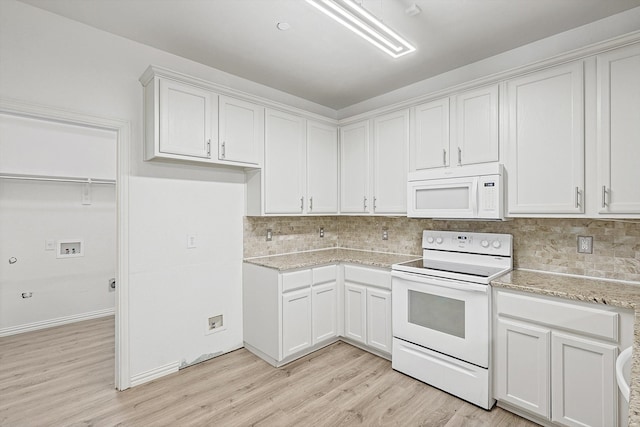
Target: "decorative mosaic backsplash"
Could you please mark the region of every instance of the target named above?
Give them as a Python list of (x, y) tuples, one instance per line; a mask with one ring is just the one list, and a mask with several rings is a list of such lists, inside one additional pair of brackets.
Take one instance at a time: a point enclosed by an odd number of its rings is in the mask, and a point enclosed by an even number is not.
[[(329, 216), (325, 217), (246, 217), (244, 221), (244, 257), (251, 257), (335, 247), (369, 250), (402, 254), (421, 255), (421, 237), (423, 229), (503, 233), (514, 235), (514, 267), (640, 282), (640, 221), (605, 221), (589, 219), (557, 219), (519, 218), (504, 222), (439, 221), (401, 217)], [(593, 236), (593, 254), (577, 254), (577, 236)], [(273, 241), (267, 242), (265, 238), (267, 229), (272, 229)], [(319, 230), (323, 226), (325, 233), (325, 238), (319, 238)], [(388, 240), (381, 240), (384, 228), (388, 233)]]

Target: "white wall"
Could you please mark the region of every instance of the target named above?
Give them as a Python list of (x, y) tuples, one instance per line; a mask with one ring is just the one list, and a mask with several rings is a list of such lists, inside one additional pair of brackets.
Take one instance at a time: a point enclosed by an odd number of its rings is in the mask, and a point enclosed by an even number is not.
[[(0, 287), (0, 336), (54, 325), (78, 319), (87, 318), (113, 313), (114, 303), (114, 292), (109, 292), (108, 279), (115, 277), (116, 220), (115, 199), (115, 185), (92, 185), (92, 205), (81, 205), (82, 184), (72, 183), (1, 180), (0, 181)], [(64, 239), (82, 239), (84, 243), (84, 256), (64, 259), (56, 257), (56, 250), (45, 250), (45, 240), (59, 241)], [(32, 298), (23, 299), (21, 295), (25, 292), (32, 292)], [(18, 261), (11, 265), (6, 261), (12, 256)]]
[[(242, 228), (244, 190), (244, 172), (235, 169), (179, 164), (143, 162), (143, 106), (142, 87), (137, 80), (150, 63), (246, 91), (313, 110), (310, 103), (164, 52), (115, 36), (12, 0), (1, 0), (0, 5), (0, 96), (91, 114), (128, 120), (131, 124), (130, 235), (130, 360), (132, 377), (140, 378), (157, 368), (171, 364), (189, 363), (200, 356), (233, 349), (242, 346), (241, 301)], [(205, 318), (222, 311), (225, 316), (226, 330), (210, 335), (204, 333)], [(186, 240), (189, 233), (198, 234), (198, 248), (186, 250)]]
[[(115, 186), (111, 184), (92, 184), (89, 188), (89, 200), (82, 197), (86, 185), (81, 183), (31, 181), (0, 179), (0, 259), (17, 258), (17, 263), (0, 263), (0, 336), (110, 314), (114, 312), (114, 294), (108, 286), (109, 279), (116, 277), (116, 203)], [(4, 114), (0, 114), (0, 172), (4, 175), (25, 175), (85, 178), (115, 180), (117, 140), (115, 132), (106, 130)], [(82, 242), (82, 257), (58, 258), (57, 242), (76, 238)], [(53, 248), (46, 248), (45, 241), (53, 243)], [(31, 293), (31, 298), (22, 298), (23, 293)]]

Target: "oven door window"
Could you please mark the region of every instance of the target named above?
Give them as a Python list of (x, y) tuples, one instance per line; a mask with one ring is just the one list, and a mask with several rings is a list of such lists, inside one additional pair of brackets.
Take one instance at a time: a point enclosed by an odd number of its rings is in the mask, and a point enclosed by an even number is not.
[(465, 301), (412, 290), (408, 290), (408, 322), (412, 324), (465, 339)]

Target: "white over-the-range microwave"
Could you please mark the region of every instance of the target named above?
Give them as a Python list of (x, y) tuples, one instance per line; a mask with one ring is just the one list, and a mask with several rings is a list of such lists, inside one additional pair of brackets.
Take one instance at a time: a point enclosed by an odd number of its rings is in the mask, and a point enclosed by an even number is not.
[(487, 220), (504, 220), (504, 188), (503, 179), (504, 171), (503, 164), (490, 164), (463, 166), (450, 169), (428, 170), (413, 172), (408, 174), (407, 216), (417, 218), (452, 219)]

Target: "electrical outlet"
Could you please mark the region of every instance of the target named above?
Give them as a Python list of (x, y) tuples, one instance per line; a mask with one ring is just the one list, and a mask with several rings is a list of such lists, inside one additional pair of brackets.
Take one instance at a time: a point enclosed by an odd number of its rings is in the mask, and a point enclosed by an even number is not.
[(382, 240), (388, 240), (388, 230), (385, 228), (383, 228), (382, 235)]
[(577, 252), (579, 253), (592, 254), (593, 252), (593, 237), (591, 236), (578, 236), (577, 243)]
[(223, 315), (216, 315), (218, 316), (209, 317), (208, 320), (208, 328), (210, 331), (212, 330), (221, 328), (223, 325)]
[(267, 229), (266, 236), (266, 241), (272, 241), (272, 229)]
[(320, 227), (319, 232), (319, 237), (322, 238), (324, 237), (324, 228), (322, 227)]

